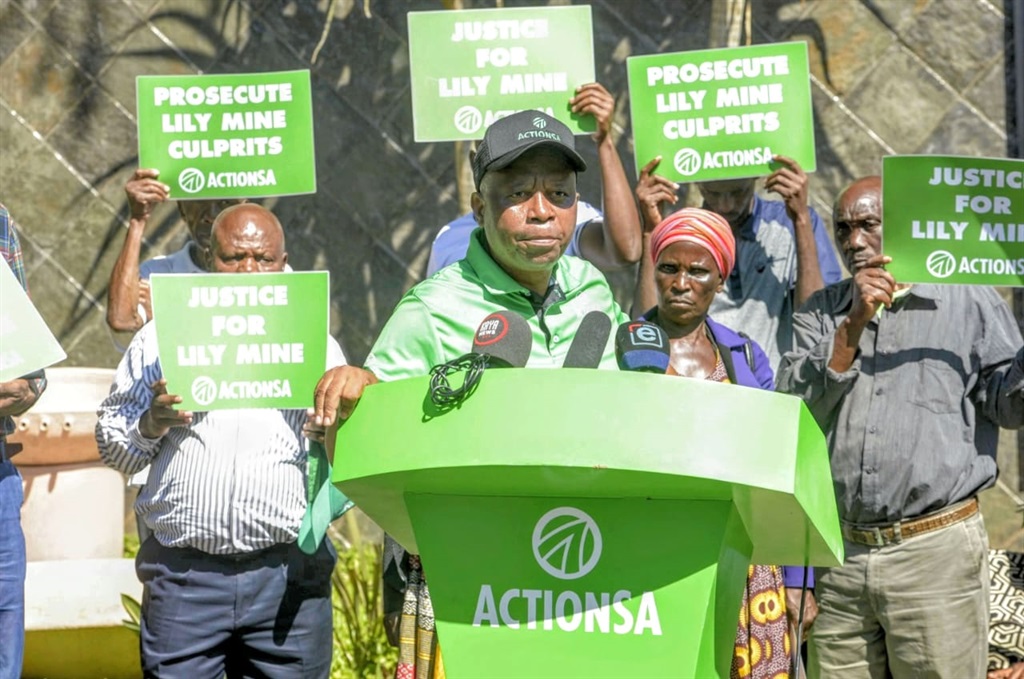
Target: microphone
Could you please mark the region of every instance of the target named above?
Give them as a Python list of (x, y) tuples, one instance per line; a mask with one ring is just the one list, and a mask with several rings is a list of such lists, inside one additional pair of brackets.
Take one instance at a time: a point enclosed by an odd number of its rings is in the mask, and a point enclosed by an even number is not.
[(588, 368), (593, 369), (598, 367), (604, 355), (606, 346), (611, 332), (611, 320), (605, 313), (597, 310), (592, 310), (584, 316), (568, 350), (562, 368)]
[(620, 370), (665, 374), (670, 364), (670, 351), (668, 338), (664, 330), (657, 325), (646, 321), (630, 321), (620, 325), (616, 333), (615, 345), (616, 359)]
[(480, 325), (475, 335), (472, 350), (473, 354), (488, 355), (488, 367), (524, 367), (528, 361), (532, 345), (532, 332), (525, 319), (520, 315), (511, 311), (498, 311), (487, 316)]
[[(524, 367), (529, 357), (532, 344), (532, 332), (523, 316), (510, 311), (500, 311), (488, 315), (478, 328), (474, 337), (472, 351), (451, 361), (432, 367), (429, 396), (433, 404), (444, 411), (457, 406), (475, 391), (485, 369), (489, 367)], [(450, 375), (464, 372), (462, 385), (455, 387), (447, 380)]]

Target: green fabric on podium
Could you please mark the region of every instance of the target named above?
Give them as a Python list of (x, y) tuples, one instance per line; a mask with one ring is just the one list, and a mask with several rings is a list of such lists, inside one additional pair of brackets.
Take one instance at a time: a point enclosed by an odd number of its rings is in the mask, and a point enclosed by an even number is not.
[(298, 545), (305, 554), (314, 554), (319, 547), (332, 521), (340, 517), (355, 504), (330, 482), (331, 474), (331, 466), (327, 458), (326, 451), (321, 443), (311, 441), (308, 457), (307, 492), (307, 507), (299, 529)]

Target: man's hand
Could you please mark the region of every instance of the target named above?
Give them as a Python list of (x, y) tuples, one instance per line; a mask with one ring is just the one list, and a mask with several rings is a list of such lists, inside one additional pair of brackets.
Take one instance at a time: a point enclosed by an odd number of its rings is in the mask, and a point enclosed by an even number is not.
[(787, 214), (796, 225), (798, 218), (805, 215), (808, 217), (807, 226), (810, 226), (808, 207), (808, 177), (797, 162), (791, 158), (775, 154), (772, 159), (783, 165), (768, 176), (765, 182), (765, 189), (777, 193), (783, 198)]
[(318, 426), (326, 428), (334, 424), (336, 418), (340, 421), (348, 420), (366, 386), (378, 383), (376, 376), (370, 371), (352, 366), (340, 366), (329, 370), (321, 377), (315, 389), (315, 406), (312, 421)]
[(36, 394), (31, 388), (27, 378), (18, 378), (10, 381), (0, 383), (0, 417), (12, 416), (12, 417), (20, 415), (29, 409), (37, 400)]
[(609, 137), (611, 130), (612, 122), (615, 106), (614, 98), (601, 84), (596, 82), (583, 85), (576, 89), (576, 94), (569, 102), (573, 113), (580, 115), (593, 115), (597, 123), (597, 128), (593, 136), (594, 141), (599, 144)]
[(159, 170), (139, 168), (135, 172), (132, 178), (126, 183), (125, 188), (129, 204), (131, 219), (145, 220), (150, 216), (153, 206), (167, 200), (169, 196), (170, 187), (158, 181)]
[(1008, 668), (988, 671), (987, 675), (987, 679), (1024, 679), (1024, 662), (1015, 663), (1015, 664)]
[(861, 328), (865, 327), (881, 306), (890, 307), (892, 303), (896, 285), (894, 277), (882, 267), (892, 261), (891, 257), (884, 255), (876, 255), (867, 260), (863, 267), (856, 272), (853, 278), (854, 296), (853, 303), (849, 316), (850, 322)]
[[(808, 589), (805, 594), (804, 601), (801, 637), (805, 639), (819, 612), (813, 590)], [(798, 621), (800, 608), (801, 588), (787, 588), (786, 593), (787, 616), (790, 629), (795, 631)]]
[(311, 408), (307, 410), (307, 416), (302, 428), (302, 432), (305, 437), (311, 440), (324, 444), (326, 439), (326, 426), (316, 423), (315, 410)]
[(644, 232), (648, 233), (652, 231), (662, 219), (661, 207), (663, 203), (673, 205), (677, 203), (678, 199), (677, 195), (678, 185), (664, 177), (652, 174), (662, 160), (662, 156), (657, 156), (642, 168), (635, 192), (640, 209), (641, 222)]
[(884, 270), (884, 265), (892, 261), (891, 257), (883, 255), (875, 255), (867, 260), (855, 273), (853, 279), (853, 303), (849, 314), (837, 328), (833, 344), (833, 354), (827, 366), (838, 373), (848, 372), (855, 360), (862, 332), (877, 312), (881, 304), (890, 308), (897, 285), (891, 274)]
[(162, 438), (173, 426), (186, 426), (191, 424), (193, 417), (191, 412), (175, 410), (172, 405), (182, 402), (182, 397), (167, 393), (166, 379), (161, 379), (153, 383), (152, 387), (154, 398), (149, 409), (143, 415), (139, 423), (139, 431), (145, 437), (151, 439)]

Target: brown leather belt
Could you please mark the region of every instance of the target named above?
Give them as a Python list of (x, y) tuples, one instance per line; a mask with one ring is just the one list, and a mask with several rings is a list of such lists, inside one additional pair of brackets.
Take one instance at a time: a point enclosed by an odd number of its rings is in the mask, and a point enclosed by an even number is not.
[(852, 542), (864, 545), (879, 547), (899, 543), (906, 539), (958, 523), (978, 513), (979, 505), (975, 497), (934, 513), (917, 518), (880, 526), (855, 525), (843, 523), (841, 527), (843, 537)]

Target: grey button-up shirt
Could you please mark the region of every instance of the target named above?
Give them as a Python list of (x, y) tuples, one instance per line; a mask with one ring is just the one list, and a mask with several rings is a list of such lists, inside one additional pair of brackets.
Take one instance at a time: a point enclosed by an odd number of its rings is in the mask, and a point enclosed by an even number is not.
[(794, 317), (794, 350), (784, 356), (777, 379), (778, 390), (801, 396), (826, 434), (841, 519), (854, 524), (889, 523), (935, 511), (971, 496), (994, 483), (997, 473), (995, 458), (999, 427), (1016, 428), (1024, 424), (1024, 340), (1010, 311), (993, 289), (985, 287), (916, 285), (890, 309), (876, 316), (863, 331), (854, 363), (848, 371), (839, 374), (827, 367), (832, 355), (836, 329), (851, 309), (854, 291), (851, 278), (816, 292)]

